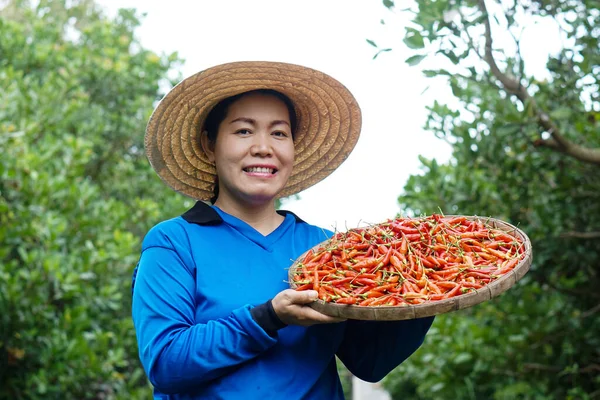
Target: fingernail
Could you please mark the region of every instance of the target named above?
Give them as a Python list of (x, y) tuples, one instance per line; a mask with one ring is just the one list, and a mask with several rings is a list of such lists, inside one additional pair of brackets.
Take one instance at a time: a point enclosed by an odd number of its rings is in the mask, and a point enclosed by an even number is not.
[(318, 297), (318, 292), (313, 290), (309, 291), (308, 290), (309, 296), (309, 298), (313, 300), (316, 300)]

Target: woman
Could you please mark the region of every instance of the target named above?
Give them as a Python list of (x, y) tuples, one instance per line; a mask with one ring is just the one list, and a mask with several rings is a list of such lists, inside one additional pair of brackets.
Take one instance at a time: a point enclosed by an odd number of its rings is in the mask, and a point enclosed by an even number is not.
[(165, 96), (153, 114), (146, 133), (146, 150), (151, 163), (161, 178), (175, 190), (200, 201), (182, 216), (155, 225), (145, 237), (133, 283), (133, 316), (142, 363), (159, 399), (340, 399), (344, 398), (335, 363), (336, 354), (354, 375), (366, 381), (379, 381), (421, 345), (434, 318), (392, 322), (345, 321), (321, 314), (306, 305), (318, 298), (315, 291), (298, 292), (287, 288), (287, 269), (303, 252), (334, 234), (306, 223), (292, 213), (274, 209), (275, 199), (294, 194), (320, 181), (341, 164), (355, 146), (360, 130), (360, 111), (351, 93), (333, 78), (311, 69), (289, 64), (265, 62), (241, 62), (217, 66), (186, 79)]

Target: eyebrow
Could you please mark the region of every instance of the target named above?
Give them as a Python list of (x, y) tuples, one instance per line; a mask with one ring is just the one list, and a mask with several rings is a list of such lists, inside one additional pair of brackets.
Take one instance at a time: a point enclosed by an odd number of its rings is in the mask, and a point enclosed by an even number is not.
[[(236, 122), (245, 122), (254, 125), (256, 125), (256, 121), (254, 119), (245, 117), (240, 117), (231, 121), (230, 124), (232, 124)], [(284, 124), (290, 126), (289, 122), (288, 122), (284, 120), (275, 120), (270, 123), (269, 127), (272, 127), (279, 124)]]

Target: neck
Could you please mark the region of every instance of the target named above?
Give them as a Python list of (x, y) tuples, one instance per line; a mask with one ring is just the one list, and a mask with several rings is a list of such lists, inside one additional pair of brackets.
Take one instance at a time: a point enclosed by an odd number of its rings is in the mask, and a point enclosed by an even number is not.
[(233, 201), (229, 201), (225, 198), (219, 197), (214, 205), (218, 207), (225, 212), (242, 220), (264, 235), (269, 234), (279, 226), (284, 218), (284, 217), (277, 213), (274, 205), (274, 201), (256, 204), (242, 204)]

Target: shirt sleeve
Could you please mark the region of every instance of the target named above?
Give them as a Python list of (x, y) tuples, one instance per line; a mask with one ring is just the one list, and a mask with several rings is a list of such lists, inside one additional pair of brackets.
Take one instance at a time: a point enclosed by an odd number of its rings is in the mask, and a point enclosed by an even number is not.
[(423, 344), (425, 336), (433, 322), (434, 316), (420, 319), (397, 321), (366, 321), (348, 320), (343, 341), (337, 352), (338, 357), (350, 371), (354, 375), (360, 379), (370, 382), (378, 382), (410, 356)]
[(153, 386), (164, 393), (175, 393), (184, 392), (230, 372), (242, 363), (252, 359), (277, 343), (277, 336), (270, 336), (251, 317), (251, 305), (234, 310), (228, 317), (200, 324), (195, 322), (196, 291), (194, 264), (187, 246), (183, 243), (187, 238), (186, 234), (173, 235), (155, 227), (144, 239), (133, 291), (132, 315), (136, 332), (141, 362)]

